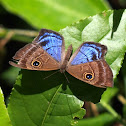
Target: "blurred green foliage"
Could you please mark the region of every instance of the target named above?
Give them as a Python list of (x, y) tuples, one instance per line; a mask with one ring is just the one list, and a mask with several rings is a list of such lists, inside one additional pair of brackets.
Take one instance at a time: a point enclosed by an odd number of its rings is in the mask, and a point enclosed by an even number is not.
[(72, 22), (77, 21), (88, 16), (91, 16), (109, 8), (108, 5), (100, 0), (78, 0), (80, 1), (74, 0), (70, 0), (66, 1), (60, 0), (23, 0), (21, 1), (17, 0), (13, 0), (13, 3), (12, 0), (1, 0), (2, 4), (8, 11), (13, 13), (17, 15), (25, 20), (34, 27), (39, 29), (44, 28), (50, 29), (58, 31), (66, 26), (71, 24)]
[(11, 123), (10, 119), (9, 118), (7, 110), (4, 102), (4, 98), (3, 93), (0, 87), (0, 126), (12, 126)]
[(99, 116), (92, 118), (80, 120), (76, 126), (112, 126), (113, 122), (115, 121), (115, 117), (111, 116), (111, 114), (107, 113), (103, 113), (105, 114), (102, 114)]

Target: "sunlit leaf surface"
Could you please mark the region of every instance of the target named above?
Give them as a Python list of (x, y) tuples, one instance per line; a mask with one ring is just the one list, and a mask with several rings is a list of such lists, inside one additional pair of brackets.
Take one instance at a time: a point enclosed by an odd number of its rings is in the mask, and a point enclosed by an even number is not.
[(73, 22), (78, 20), (98, 13), (109, 8), (107, 4), (104, 2), (100, 0), (77, 0), (69, 0), (65, 1), (61, 0), (21, 0), (1, 0), (2, 4), (8, 11), (13, 13), (16, 15), (17, 15), (25, 20), (30, 24), (36, 28), (40, 28), (39, 29), (43, 28), (47, 28), (59, 31), (58, 30), (65, 27)]
[(4, 100), (3, 94), (1, 88), (0, 89), (0, 126), (12, 126), (11, 123), (11, 121), (10, 121), (8, 113), (5, 105)]

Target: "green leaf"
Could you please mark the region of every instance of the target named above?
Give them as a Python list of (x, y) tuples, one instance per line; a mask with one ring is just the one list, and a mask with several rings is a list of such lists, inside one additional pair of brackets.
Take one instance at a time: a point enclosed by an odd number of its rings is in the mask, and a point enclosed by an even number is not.
[[(60, 72), (44, 80), (43, 78), (47, 77), (53, 73), (53, 71), (46, 72), (34, 71), (22, 70), (19, 75), (14, 89), (11, 96), (8, 110), (9, 110), (10, 117), (14, 125), (22, 126), (28, 125), (32, 126), (39, 125), (37, 126), (48, 125), (63, 125), (67, 126), (77, 124), (79, 120), (73, 120), (74, 117), (82, 118), (85, 113), (84, 109), (81, 108), (84, 100), (91, 101), (95, 103), (99, 102), (102, 95), (105, 89), (99, 88), (85, 83), (77, 79), (66, 73), (66, 75), (70, 83), (68, 83), (65, 77)], [(72, 44), (74, 48), (74, 52), (78, 48), (83, 41), (89, 41), (100, 42), (108, 47), (108, 52), (105, 58), (108, 63), (112, 69), (115, 79), (120, 69), (126, 49), (126, 34), (125, 30), (126, 22), (126, 11), (118, 10), (120, 11), (104, 11), (104, 12), (77, 22), (59, 31), (64, 36), (65, 40), (66, 47)], [(115, 116), (113, 117), (118, 117), (118, 115), (109, 105), (107, 110), (113, 110), (110, 112)], [(117, 17), (120, 17), (116, 25)]]
[[(126, 64), (125, 66), (126, 62), (126, 54), (124, 60), (124, 61), (122, 65), (121, 74), (121, 80), (123, 80), (124, 86), (124, 95), (126, 99)], [(120, 85), (119, 86), (120, 88)]]
[(109, 8), (107, 4), (104, 2), (100, 0), (79, 0), (70, 0), (66, 1), (60, 0), (47, 0), (49, 1), (43, 0), (20, 0), (22, 1), (16, 0), (1, 0), (3, 6), (9, 11), (17, 15), (25, 20), (30, 24), (35, 27), (40, 29), (43, 28), (47, 28), (55, 30), (58, 30), (70, 24), (73, 22), (85, 17), (93, 15)]
[[(123, 61), (126, 50), (126, 33), (125, 29), (126, 21), (126, 9), (125, 11), (123, 10), (114, 11), (110, 10), (112, 11), (104, 11), (103, 13), (95, 15), (95, 16), (87, 18), (83, 20), (81, 20), (59, 31), (64, 36), (66, 45), (66, 47), (71, 44), (73, 45), (74, 51), (77, 49), (82, 42), (91, 41), (97, 42), (103, 44), (107, 46), (108, 50), (107, 54), (105, 58), (107, 62), (110, 66), (113, 72), (114, 78), (116, 78), (117, 74), (118, 74), (121, 67), (122, 61)], [(117, 19), (118, 18), (121, 20), (117, 21)]]
[(55, 126), (57, 125), (68, 126), (72, 123), (74, 123), (73, 119), (74, 117), (83, 118), (85, 111), (82, 107), (83, 106), (83, 102), (78, 99), (73, 95), (68, 86), (65, 82), (63, 85), (62, 81), (64, 77), (61, 75), (58, 79), (57, 75), (53, 75), (53, 76), (46, 80), (42, 79), (54, 72), (42, 72), (34, 71), (22, 70), (19, 75), (15, 85), (15, 88), (12, 93), (9, 104), (8, 109), (13, 125), (14, 126), (49, 126), (47, 125)]
[(107, 103), (109, 103), (111, 100), (118, 92), (119, 91), (118, 88), (114, 87), (115, 88), (107, 88), (107, 89), (102, 96), (101, 102), (102, 101), (103, 101)]
[(126, 122), (126, 104), (124, 104), (123, 109), (123, 117), (125, 120)]
[[(71, 26), (68, 26), (60, 31), (60, 33), (64, 36), (65, 40), (66, 48), (71, 44), (73, 45), (74, 51), (78, 48), (81, 43), (87, 41), (91, 41), (98, 42), (107, 46), (108, 50), (107, 54), (105, 58), (107, 62), (110, 66), (113, 72), (114, 78), (116, 78), (117, 74), (118, 74), (121, 67), (122, 61), (123, 61), (126, 49), (126, 34), (125, 30), (126, 20), (126, 11), (122, 10), (117, 10), (119, 11), (104, 11), (103, 13), (95, 15), (95, 16), (84, 19), (72, 24)], [(84, 95), (84, 99), (83, 100), (95, 102), (96, 103), (100, 97), (104, 90), (99, 88), (97, 89), (94, 87), (87, 87), (87, 84), (83, 83), (81, 83), (85, 86), (85, 90), (84, 88), (76, 88), (72, 89), (76, 91), (73, 92), (78, 92), (77, 96), (78, 95), (80, 95), (82, 98)], [(74, 83), (74, 82), (81, 85), (80, 82), (73, 81), (72, 83)], [(120, 21), (117, 21), (116, 17), (117, 18), (119, 18), (120, 16)], [(116, 25), (115, 21), (116, 22), (118, 23)], [(114, 21), (114, 26), (113, 24)]]
[[(108, 50), (108, 52), (105, 58), (107, 62), (110, 66), (112, 69), (114, 77), (115, 79), (121, 67), (122, 61), (124, 58), (125, 53), (126, 49), (126, 34), (125, 30), (126, 18), (126, 11), (123, 13), (123, 11), (121, 9), (119, 12), (118, 10), (118, 14), (114, 12), (114, 16), (120, 17), (119, 16), (119, 14), (122, 15), (122, 13), (124, 14), (123, 15), (119, 23), (117, 27), (116, 31), (113, 30), (115, 25), (113, 27), (113, 22), (115, 22), (115, 18), (113, 18), (113, 11), (104, 11), (103, 13), (95, 15), (95, 16), (87, 18), (83, 20), (81, 20), (59, 31), (64, 36), (66, 45), (66, 49), (71, 43), (73, 45), (74, 51), (78, 48), (81, 43), (85, 41), (92, 41), (101, 43), (107, 46)], [(81, 84), (80, 83), (82, 82), (72, 81), (73, 84), (74, 82), (78, 84), (78, 87), (73, 89), (72, 91), (76, 92), (77, 96), (83, 97), (84, 96), (83, 100), (95, 102), (95, 103), (99, 101), (97, 100), (100, 99), (101, 95), (104, 91), (103, 89), (97, 88), (92, 86), (88, 87), (87, 88), (87, 84), (83, 83), (82, 84), (86, 88), (80, 88)], [(113, 37), (112, 35), (113, 33)]]
[(4, 100), (3, 94), (1, 88), (0, 89), (0, 126), (12, 126), (11, 123), (10, 119), (9, 118), (7, 110), (5, 105)]
[(15, 84), (15, 80), (19, 72), (20, 68), (11, 67), (5, 71), (1, 74), (1, 78), (8, 82), (9, 83), (13, 84), (14, 82)]
[(103, 114), (102, 114), (96, 117), (86, 119), (80, 120), (78, 122), (76, 126), (111, 126), (112, 125), (115, 120), (116, 122), (116, 118), (111, 115), (112, 114), (105, 113)]

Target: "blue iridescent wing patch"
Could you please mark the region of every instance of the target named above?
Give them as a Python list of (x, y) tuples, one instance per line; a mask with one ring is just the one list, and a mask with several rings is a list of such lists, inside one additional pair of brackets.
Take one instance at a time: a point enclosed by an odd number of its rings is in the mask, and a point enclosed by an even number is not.
[(103, 57), (105, 54), (107, 50), (106, 46), (102, 45), (98, 43), (95, 43), (95, 44), (92, 42), (86, 42), (84, 43), (80, 46), (80, 47), (78, 52), (74, 58), (73, 59), (71, 63), (71, 65), (76, 65), (85, 63), (95, 61), (93, 60), (97, 60), (103, 58)]
[(33, 41), (33, 43), (37, 43), (41, 45), (39, 46), (43, 46), (41, 47), (49, 54), (57, 61), (59, 62), (61, 61), (62, 49), (62, 45), (64, 45), (64, 40), (62, 36), (58, 33), (51, 30), (44, 29), (43, 28), (40, 32), (38, 37), (34, 39), (36, 40)]

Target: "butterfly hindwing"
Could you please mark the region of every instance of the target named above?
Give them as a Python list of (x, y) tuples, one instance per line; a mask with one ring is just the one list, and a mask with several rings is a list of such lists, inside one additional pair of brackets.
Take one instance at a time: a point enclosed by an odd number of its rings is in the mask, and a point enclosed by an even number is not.
[(112, 87), (113, 85), (113, 77), (112, 72), (110, 68), (104, 59), (104, 56), (107, 50), (107, 47), (98, 43), (90, 42), (86, 42), (82, 44), (72, 56), (69, 61), (68, 64), (66, 71), (72, 75), (73, 76), (83, 81), (92, 85), (94, 85), (98, 87)]
[(24, 69), (37, 70), (44, 70), (46, 71), (51, 70), (55, 70), (60, 68), (60, 63), (61, 65), (62, 58), (65, 54), (64, 40), (62, 36), (58, 33), (51, 30), (43, 29), (39, 32), (39, 34), (34, 40), (32, 43), (33, 44), (28, 44), (16, 52), (15, 56), (12, 58), (17, 61), (17, 64), (13, 62), (10, 62), (11, 65)]

